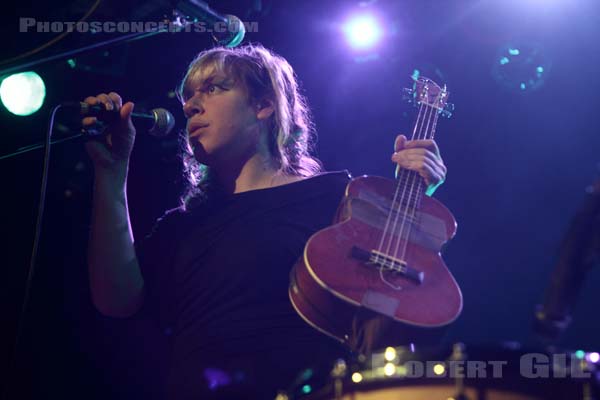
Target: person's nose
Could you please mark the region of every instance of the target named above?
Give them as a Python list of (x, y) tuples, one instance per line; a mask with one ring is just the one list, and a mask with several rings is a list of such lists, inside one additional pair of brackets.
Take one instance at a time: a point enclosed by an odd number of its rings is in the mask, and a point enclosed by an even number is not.
[(197, 114), (201, 114), (204, 111), (199, 97), (198, 95), (194, 95), (194, 96), (190, 98), (185, 102), (183, 106), (183, 110), (184, 114), (188, 119)]

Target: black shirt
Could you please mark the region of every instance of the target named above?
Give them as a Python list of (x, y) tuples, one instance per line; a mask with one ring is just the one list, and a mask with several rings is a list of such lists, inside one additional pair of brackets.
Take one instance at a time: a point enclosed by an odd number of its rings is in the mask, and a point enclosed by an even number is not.
[(347, 171), (323, 174), (282, 186), (233, 194), (218, 202), (189, 211), (172, 210), (159, 220), (152, 234), (138, 246), (138, 258), (145, 281), (146, 305), (158, 319), (171, 344), (171, 365), (167, 390), (169, 399), (204, 399), (241, 388), (244, 398), (274, 398), (277, 389), (286, 389), (298, 372), (315, 362), (333, 361), (333, 357), (342, 354), (340, 346), (305, 323), (294, 310), (288, 297), (289, 272), (300, 256), (309, 237), (317, 231), (331, 224), (349, 179)]

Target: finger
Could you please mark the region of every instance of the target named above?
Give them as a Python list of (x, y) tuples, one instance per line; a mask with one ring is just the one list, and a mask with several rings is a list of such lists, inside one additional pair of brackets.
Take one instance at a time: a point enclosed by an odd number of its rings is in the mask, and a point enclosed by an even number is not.
[(406, 136), (405, 136), (401, 134), (396, 137), (394, 145), (394, 151), (397, 152), (403, 149), (404, 147), (404, 145), (407, 140)]
[(84, 119), (83, 117), (82, 124), (84, 126), (91, 126), (97, 123), (97, 118), (95, 117), (85, 117)]
[(414, 148), (412, 149), (405, 149), (395, 153), (391, 156), (393, 161), (404, 158), (412, 160), (417, 160), (421, 158), (427, 158), (433, 161), (438, 163), (443, 164), (443, 162), (440, 157), (429, 150), (424, 148)]
[(437, 168), (436, 164), (432, 160), (425, 158), (419, 157), (421, 158), (415, 158), (403, 157), (397, 162), (401, 167), (412, 170), (418, 171), (423, 168), (427, 167), (432, 168)]
[(135, 106), (133, 102), (128, 102), (120, 108), (120, 114), (122, 119), (126, 119), (129, 120)]
[(442, 179), (441, 175), (437, 172), (435, 168), (429, 164), (425, 162), (425, 163), (421, 164), (417, 171), (422, 178), (423, 178), (425, 182), (428, 186), (433, 185), (437, 185)]
[(428, 177), (424, 177), (425, 182), (429, 188), (430, 187), (432, 186), (436, 187), (443, 183), (444, 178), (438, 173), (434, 170), (430, 170), (432, 171), (428, 171)]
[(420, 175), (429, 186), (431, 180), (435, 173), (432, 167), (425, 162), (410, 161), (401, 165), (402, 168), (416, 172)]
[(106, 110), (110, 111), (114, 109), (114, 105), (112, 100), (111, 100), (107, 94), (101, 93), (103, 94), (98, 95), (97, 97), (100, 102), (105, 106)]
[(89, 96), (84, 99), (84, 102), (90, 105), (96, 105), (98, 103), (98, 99), (96, 97), (92, 96)]
[(122, 106), (122, 99), (119, 94), (118, 94), (115, 92), (110, 92), (108, 95), (109, 99), (112, 101), (116, 108), (116, 109), (120, 110)]
[(444, 164), (439, 162), (440, 161), (436, 159), (425, 158), (423, 161), (423, 165), (427, 167), (430, 174), (429, 181), (437, 184), (437, 183), (445, 178), (446, 172), (447, 170)]
[(411, 140), (406, 142), (405, 147), (406, 149), (415, 148), (423, 148), (427, 149), (431, 151), (438, 156), (440, 155), (439, 149), (435, 141), (433, 140)]
[(446, 171), (445, 167), (434, 160), (428, 158), (418, 157), (413, 158), (405, 157), (400, 157), (397, 162), (398, 166), (410, 170), (418, 172), (428, 183), (432, 182), (436, 183), (443, 179)]

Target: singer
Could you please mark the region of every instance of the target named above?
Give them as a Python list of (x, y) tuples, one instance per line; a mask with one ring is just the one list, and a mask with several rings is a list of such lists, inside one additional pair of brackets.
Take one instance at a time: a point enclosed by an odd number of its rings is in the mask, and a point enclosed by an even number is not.
[[(126, 193), (128, 166), (136, 132), (130, 118), (135, 105), (113, 92), (86, 98), (85, 102), (91, 105), (103, 104), (108, 110), (119, 110), (121, 117), (107, 127), (106, 141), (90, 141), (85, 145), (95, 167), (91, 237), (88, 262), (93, 303), (103, 315), (124, 318), (144, 313), (158, 320), (171, 345), (170, 373), (167, 380), (166, 397), (171, 400), (224, 398), (251, 399), (274, 399), (277, 389), (286, 389), (301, 369), (320, 360), (327, 362), (344, 352), (334, 341), (314, 330), (295, 313), (288, 298), (289, 272), (311, 234), (330, 225), (349, 179), (348, 172), (324, 172), (319, 161), (310, 154), (313, 137), (313, 126), (306, 100), (300, 93), (293, 69), (286, 60), (259, 45), (247, 45), (237, 48), (216, 48), (201, 52), (191, 63), (181, 84), (179, 93), (187, 123), (186, 170), (190, 185), (180, 207), (166, 212), (148, 237), (134, 239), (130, 224)], [(446, 169), (434, 140), (410, 140), (398, 135), (392, 161), (402, 167), (418, 171), (432, 190), (445, 179)], [(95, 117), (85, 117), (84, 126), (94, 125)]]

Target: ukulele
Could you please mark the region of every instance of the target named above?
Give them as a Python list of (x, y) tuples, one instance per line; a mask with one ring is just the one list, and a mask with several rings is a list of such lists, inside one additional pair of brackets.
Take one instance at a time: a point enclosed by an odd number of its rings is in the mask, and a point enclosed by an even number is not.
[[(462, 295), (459, 287), (440, 255), (441, 248), (456, 233), (456, 222), (450, 211), (440, 202), (425, 195), (425, 182), (416, 171), (396, 168), (396, 181), (380, 177), (362, 176), (354, 179), (349, 183), (332, 225), (312, 235), (306, 244), (303, 254), (291, 271), (289, 296), (295, 309), (308, 324), (357, 350), (364, 351), (382, 344), (426, 343), (438, 340), (443, 328), (456, 319), (462, 310)], [(415, 80), (413, 89), (408, 91), (419, 109), (411, 139), (433, 139), (439, 115), (449, 116), (451, 105), (447, 103), (449, 92), (431, 80), (423, 77)]]

